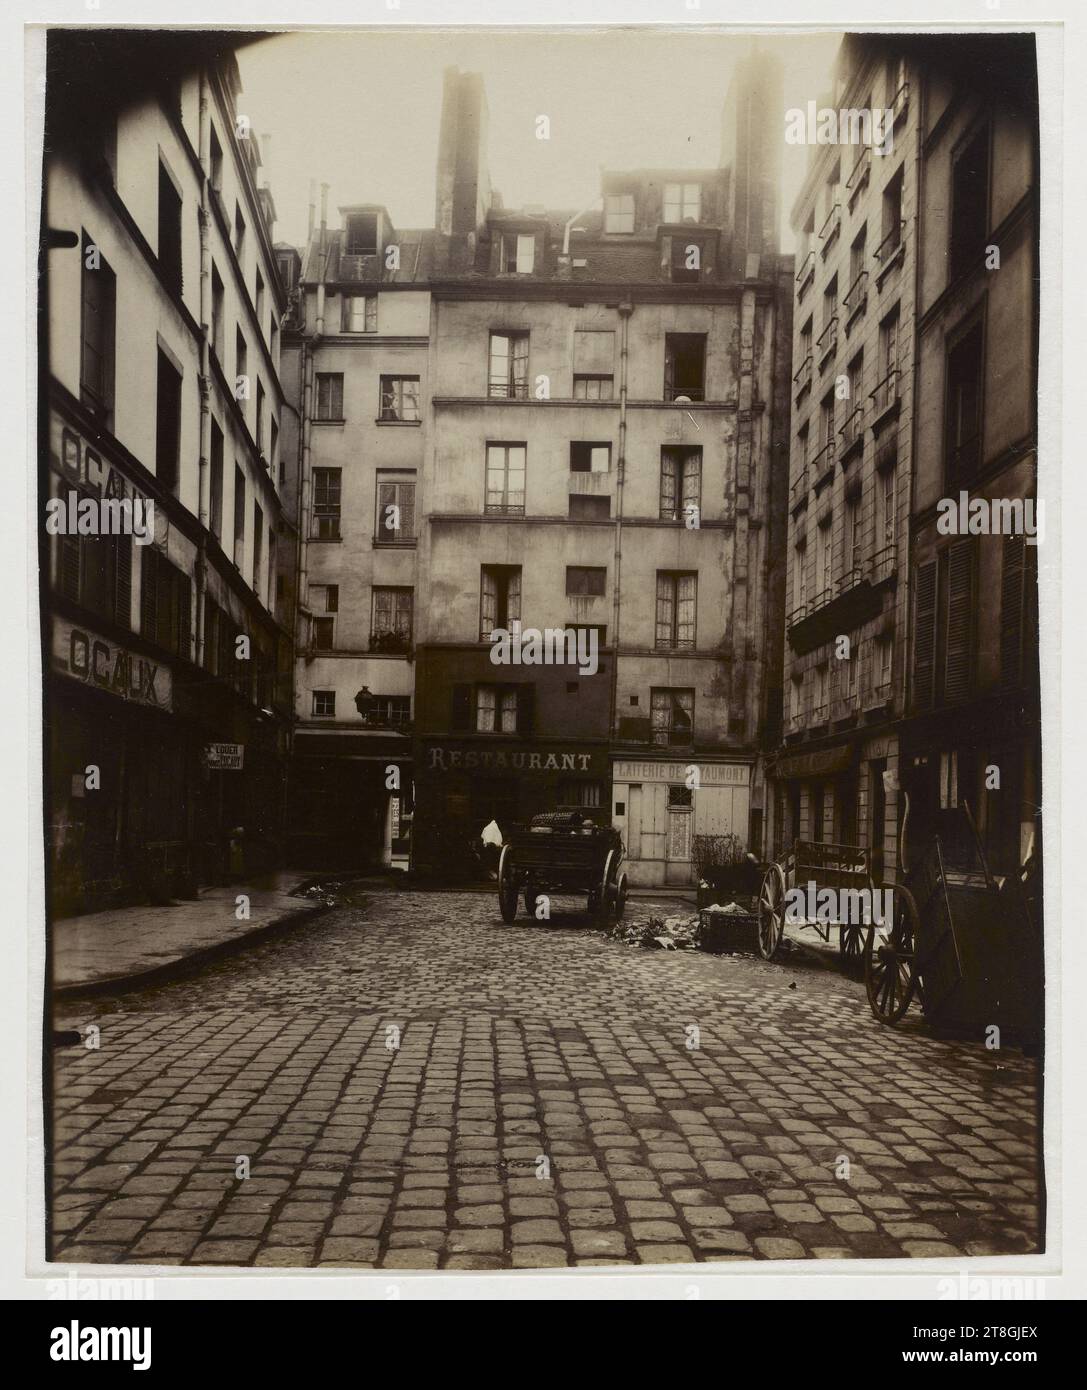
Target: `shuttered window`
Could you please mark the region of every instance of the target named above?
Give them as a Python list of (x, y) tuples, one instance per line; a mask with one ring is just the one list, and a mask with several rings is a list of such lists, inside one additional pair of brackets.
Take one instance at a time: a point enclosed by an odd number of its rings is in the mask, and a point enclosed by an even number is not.
[(191, 607), (192, 591), (190, 578), (152, 547), (145, 547), (142, 552), (141, 579), (141, 636), (176, 655), (189, 657), (191, 643)]
[[(57, 536), (58, 552), (57, 584), (61, 595), (102, 618), (114, 622), (127, 629), (131, 629), (131, 581), (132, 541), (130, 535), (62, 536)], [(89, 494), (80, 493), (80, 498)]]
[(975, 547), (969, 538), (950, 546), (941, 557), (946, 569), (947, 612), (944, 663), (943, 701), (949, 703), (965, 699), (970, 692), (973, 677), (974, 596)]
[(917, 709), (930, 709), (935, 701), (936, 608), (937, 604), (937, 564), (934, 560), (918, 565), (916, 580), (914, 659), (914, 704)]
[(1036, 668), (1037, 632), (1037, 594), (1036, 549), (1026, 544), (1023, 534), (1004, 536), (1002, 562), (1000, 640), (1000, 683), (1007, 688), (1025, 682)]

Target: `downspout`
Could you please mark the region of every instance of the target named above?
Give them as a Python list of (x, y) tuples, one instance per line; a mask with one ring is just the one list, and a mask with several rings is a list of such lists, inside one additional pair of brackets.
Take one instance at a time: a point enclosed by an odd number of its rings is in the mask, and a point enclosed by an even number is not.
[(196, 641), (195, 660), (198, 667), (204, 667), (205, 651), (207, 571), (207, 541), (210, 519), (210, 472), (209, 459), (210, 425), (210, 256), (209, 238), (210, 204), (208, 169), (210, 164), (210, 131), (207, 71), (201, 67), (199, 94), (199, 159), (202, 172), (198, 220), (200, 248), (199, 321), (201, 325), (199, 394), (200, 400), (198, 500), (198, 514), (201, 530), (196, 569), (197, 598), (196, 609)]
[(629, 324), (634, 307), (628, 300), (619, 304), (620, 330), (619, 378), (619, 419), (616, 472), (616, 505), (613, 573), (612, 665), (609, 710), (609, 743), (616, 735), (620, 634), (623, 495), (626, 455), (629, 339)]

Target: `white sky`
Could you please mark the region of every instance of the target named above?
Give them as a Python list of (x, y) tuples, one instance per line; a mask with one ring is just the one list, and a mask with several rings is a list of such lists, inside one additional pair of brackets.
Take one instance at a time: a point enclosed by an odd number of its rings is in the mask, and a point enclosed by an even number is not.
[[(337, 206), (363, 202), (384, 203), (398, 227), (428, 227), (434, 224), (434, 187), (443, 69), (451, 65), (483, 74), (490, 116), (489, 160), (492, 184), (511, 209), (533, 202), (552, 209), (579, 210), (598, 197), (601, 168), (717, 167), (720, 150), (721, 114), (734, 62), (751, 40), (740, 35), (622, 30), (563, 33), (329, 31), (285, 33), (241, 49), (238, 56), (244, 90), (238, 105), (258, 136), (272, 134), (266, 170), (277, 206), (276, 238), (301, 245), (305, 239), (310, 179), (329, 182), (329, 223), (338, 226)], [(758, 45), (779, 53), (785, 69), (785, 110), (825, 93), (840, 33), (759, 36)], [(792, 249), (786, 218), (807, 164), (807, 147), (788, 145), (783, 142), (783, 247)], [(543, 113), (550, 118), (550, 140), (536, 139), (536, 118)]]

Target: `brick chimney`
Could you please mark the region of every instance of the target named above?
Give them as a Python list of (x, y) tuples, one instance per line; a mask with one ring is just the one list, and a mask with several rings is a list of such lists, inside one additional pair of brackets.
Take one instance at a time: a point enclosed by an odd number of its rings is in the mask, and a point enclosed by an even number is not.
[(437, 232), (437, 265), (439, 272), (460, 272), (470, 269), (474, 262), (476, 244), (491, 205), (491, 190), (486, 156), (488, 117), (485, 91), (481, 74), (462, 73), (455, 66), (445, 69), (436, 179), (435, 225)]

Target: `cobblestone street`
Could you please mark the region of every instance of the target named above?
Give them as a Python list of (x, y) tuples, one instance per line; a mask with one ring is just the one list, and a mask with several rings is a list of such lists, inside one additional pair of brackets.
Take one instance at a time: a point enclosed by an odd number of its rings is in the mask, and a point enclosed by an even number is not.
[[(556, 899), (553, 923), (502, 925), (493, 894), (373, 893), (179, 982), (95, 1002), (64, 1001), (55, 1028), (100, 1027), (100, 1047), (61, 1046), (55, 1056), (54, 1258), (61, 1262), (477, 1269), (764, 1259), (993, 1255), (1037, 1250), (1036, 1064), (1021, 1054), (932, 1039), (915, 1007), (900, 1030), (882, 1029), (870, 1015), (862, 985), (808, 953), (791, 952), (783, 962), (631, 948), (603, 939), (571, 899)], [(645, 915), (651, 902), (630, 902), (627, 917)]]

